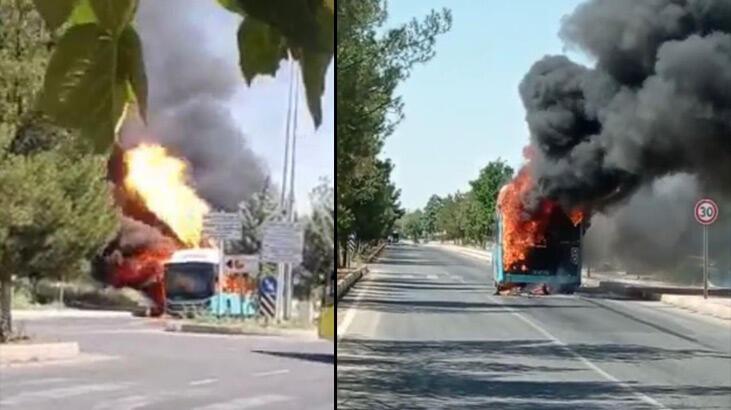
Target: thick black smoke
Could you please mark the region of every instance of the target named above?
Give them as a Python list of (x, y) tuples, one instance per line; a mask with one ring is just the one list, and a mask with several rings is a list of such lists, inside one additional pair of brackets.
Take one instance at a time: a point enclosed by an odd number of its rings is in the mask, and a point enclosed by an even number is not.
[[(263, 162), (254, 154), (232, 116), (229, 108), (230, 98), (243, 81), (236, 58), (223, 59), (223, 53), (236, 54), (236, 23), (226, 24), (227, 13), (212, 1), (186, 0), (182, 7), (179, 0), (146, 0), (140, 2), (135, 23), (142, 39), (149, 87), (148, 127), (144, 130), (139, 119), (132, 118), (123, 129), (122, 142), (127, 148), (141, 141), (158, 142), (170, 149), (172, 153), (186, 159), (191, 165), (193, 181), (199, 194), (214, 207), (234, 211), (239, 203), (264, 186), (266, 175)], [(220, 26), (230, 26), (230, 32), (221, 32)], [(216, 45), (222, 50), (217, 52)]]
[[(692, 209), (701, 194), (695, 177), (688, 174), (678, 174), (661, 178), (641, 188), (625, 203), (617, 207), (611, 213), (594, 215), (584, 243), (585, 264), (595, 270), (623, 270), (644, 276), (653, 275), (663, 279), (686, 284), (700, 285), (702, 276), (702, 227), (693, 218)], [(721, 214), (718, 220), (708, 228), (709, 244), (709, 257), (711, 261), (710, 279), (713, 284), (731, 287), (731, 204), (727, 201), (721, 204)]]
[(731, 196), (731, 0), (591, 0), (581, 5), (564, 20), (561, 35), (566, 43), (583, 51), (595, 59), (596, 65), (592, 68), (581, 66), (562, 56), (547, 56), (533, 66), (520, 84), (520, 93), (527, 111), (527, 119), (535, 155), (532, 166), (537, 187), (528, 203), (544, 196), (558, 200), (566, 207), (585, 206), (601, 210), (627, 199), (640, 188), (663, 176), (686, 172), (697, 177), (701, 193), (715, 192), (723, 196)]

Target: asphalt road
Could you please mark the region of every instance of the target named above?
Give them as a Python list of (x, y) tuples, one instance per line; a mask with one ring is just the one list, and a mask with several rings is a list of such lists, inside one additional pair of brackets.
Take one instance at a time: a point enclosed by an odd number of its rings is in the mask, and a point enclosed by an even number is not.
[(83, 355), (76, 359), (64, 362), (25, 365), (17, 367), (0, 367), (0, 409), (45, 410), (77, 409), (82, 410), (179, 409), (231, 410), (252, 409), (304, 409), (319, 410), (332, 409), (334, 394), (333, 343), (312, 338), (205, 335), (171, 333), (163, 331), (161, 322), (132, 318), (98, 319), (60, 319), (27, 321), (24, 326), (28, 333), (50, 340), (74, 340), (79, 342)]
[(338, 314), (340, 339), (337, 345), (337, 409), (631, 409), (731, 409), (731, 322), (706, 317), (654, 302), (621, 300), (593, 295), (551, 296), (494, 296), (489, 263), (438, 248), (401, 244), (389, 248), (367, 278), (358, 283), (339, 306)]

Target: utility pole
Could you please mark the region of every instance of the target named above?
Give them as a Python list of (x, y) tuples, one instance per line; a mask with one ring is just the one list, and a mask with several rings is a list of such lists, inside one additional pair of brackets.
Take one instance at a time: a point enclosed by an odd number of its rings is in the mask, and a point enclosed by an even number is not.
[[(299, 91), (300, 85), (298, 80), (295, 85), (294, 98), (294, 108), (292, 132), (291, 138), (292, 142), (291, 152), (290, 183), (289, 197), (287, 211), (287, 220), (293, 224), (295, 218), (294, 207), (295, 198), (294, 195), (295, 180), (296, 160), (296, 144), (298, 119)], [(295, 267), (288, 263), (285, 270), (286, 274), (286, 290), (285, 319), (290, 320), (292, 315), (293, 293), (294, 280), (293, 279), (293, 268)], [(292, 77), (298, 78), (294, 69)]]
[[(282, 179), (282, 191), (280, 196), (279, 207), (280, 216), (288, 220), (286, 196), (288, 180), (288, 174), (290, 158), (289, 154), (290, 138), (290, 127), (292, 115), (292, 102), (295, 72), (294, 74), (294, 60), (289, 56), (290, 75), (288, 101), (286, 117), (285, 136), (285, 144)], [(286, 265), (282, 263), (278, 263), (275, 316), (276, 320), (280, 321), (285, 318), (286, 294), (285, 288), (287, 281)]]

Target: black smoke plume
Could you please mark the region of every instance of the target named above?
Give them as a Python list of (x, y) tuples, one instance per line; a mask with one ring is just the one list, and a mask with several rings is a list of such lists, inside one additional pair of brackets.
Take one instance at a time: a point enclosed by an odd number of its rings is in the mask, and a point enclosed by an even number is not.
[(528, 204), (543, 196), (557, 200), (567, 207), (588, 206), (599, 211), (625, 200), (643, 186), (661, 177), (682, 172), (696, 176), (701, 192), (717, 192), (727, 197), (731, 192), (731, 0), (591, 0), (581, 5), (564, 20), (560, 34), (568, 46), (577, 48), (596, 60), (595, 66), (590, 68), (577, 64), (562, 56), (548, 56), (534, 64), (520, 85), (520, 93), (525, 106), (535, 157), (532, 165), (536, 188)]
[[(190, 165), (193, 183), (198, 193), (216, 209), (236, 210), (239, 203), (263, 188), (267, 173), (261, 160), (252, 151), (230, 112), (230, 100), (235, 90), (244, 83), (238, 64), (238, 58), (222, 58), (223, 53), (236, 54), (236, 24), (230, 24), (230, 32), (218, 29), (227, 13), (213, 2), (198, 0), (186, 0), (182, 7), (179, 0), (144, 0), (140, 4), (135, 23), (141, 37), (149, 86), (148, 123), (146, 129), (139, 119), (132, 117), (124, 126), (121, 139), (124, 147), (130, 147), (142, 141), (157, 142), (168, 148), (172, 153), (185, 159)], [(217, 32), (205, 31), (215, 25)], [(217, 53), (216, 46), (223, 49)]]

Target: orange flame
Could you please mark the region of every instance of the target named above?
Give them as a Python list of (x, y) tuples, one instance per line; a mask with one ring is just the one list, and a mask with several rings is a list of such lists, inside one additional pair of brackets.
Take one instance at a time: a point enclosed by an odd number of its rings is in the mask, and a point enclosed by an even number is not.
[(180, 241), (189, 246), (198, 246), (201, 241), (203, 222), (203, 216), (209, 211), (209, 207), (186, 182), (187, 165), (183, 160), (169, 155), (165, 148), (159, 145), (149, 144), (141, 144), (133, 149), (125, 151), (124, 160), (128, 170), (124, 183), (126, 188), (139, 194), (147, 207), (172, 229)]
[[(534, 183), (530, 174), (530, 163), (521, 169), (513, 180), (507, 185), (503, 187), (498, 196), (498, 206), (503, 218), (503, 264), (506, 271), (527, 271), (526, 261), (530, 249), (545, 245), (545, 235), (553, 213), (558, 211), (562, 212), (557, 203), (547, 199), (542, 199), (536, 211), (530, 212), (524, 207), (523, 198), (532, 189)], [(578, 225), (584, 219), (584, 213), (578, 209), (573, 209), (568, 215), (574, 225)]]

